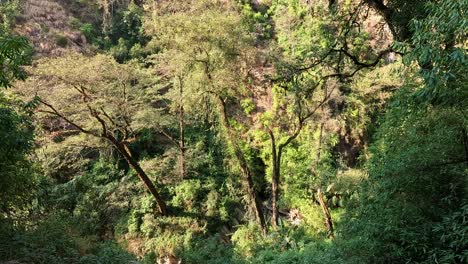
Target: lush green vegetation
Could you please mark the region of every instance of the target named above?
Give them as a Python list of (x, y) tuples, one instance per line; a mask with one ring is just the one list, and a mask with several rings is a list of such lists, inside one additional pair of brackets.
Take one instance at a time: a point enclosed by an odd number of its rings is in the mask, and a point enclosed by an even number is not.
[(467, 0), (407, 1), (403, 0), (323, 1), (280, 0), (248, 1), (243, 0), (91, 1), (50, 0), (73, 15), (68, 24), (82, 40), (82, 52), (75, 47), (69, 32), (49, 36), (58, 48), (67, 52), (58, 56), (34, 56), (35, 48), (22, 33), (27, 8), (41, 8), (28, 2), (9, 0), (0, 3), (0, 263), (25, 263), (279, 263), (468, 263), (468, 118)]

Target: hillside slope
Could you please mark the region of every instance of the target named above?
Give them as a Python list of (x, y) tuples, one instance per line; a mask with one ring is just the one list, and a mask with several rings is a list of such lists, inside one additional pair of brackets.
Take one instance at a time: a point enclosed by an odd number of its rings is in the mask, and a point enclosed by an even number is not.
[(90, 52), (91, 47), (85, 37), (77, 28), (72, 26), (74, 21), (78, 21), (71, 13), (63, 3), (53, 0), (26, 0), (22, 5), (22, 12), (21, 16), (17, 18), (17, 23), (15, 28), (15, 32), (21, 35), (27, 36), (31, 42), (38, 57), (49, 56), (59, 56), (70, 50), (77, 52), (84, 53)]

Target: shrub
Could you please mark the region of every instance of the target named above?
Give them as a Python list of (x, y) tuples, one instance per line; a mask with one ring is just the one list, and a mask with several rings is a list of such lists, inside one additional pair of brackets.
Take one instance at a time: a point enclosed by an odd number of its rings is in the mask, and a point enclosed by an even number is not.
[(76, 263), (79, 257), (79, 255), (76, 244), (69, 234), (64, 219), (57, 217), (51, 217), (32, 230), (27, 230), (20, 228), (2, 228), (2, 232), (6, 232), (6, 241), (0, 241), (0, 243), (8, 242), (6, 245), (0, 244), (0, 248), (4, 248), (9, 252), (0, 251), (0, 259), (10, 260), (12, 259), (27, 263), (44, 264)]
[(61, 35), (57, 35), (55, 39), (56, 43), (58, 46), (63, 48), (67, 46), (68, 44), (68, 40), (65, 36)]
[(193, 241), (186, 247), (182, 250), (179, 250), (178, 255), (182, 258), (183, 263), (194, 264), (202, 263), (211, 264), (230, 264), (241, 263), (241, 261), (236, 258), (232, 247), (228, 245), (224, 245), (220, 239), (217, 235), (205, 238), (198, 238)]
[(80, 32), (85, 36), (88, 42), (93, 42), (96, 37), (95, 31), (93, 25), (89, 23), (83, 23), (85, 24), (81, 24), (81, 25), (79, 28)]

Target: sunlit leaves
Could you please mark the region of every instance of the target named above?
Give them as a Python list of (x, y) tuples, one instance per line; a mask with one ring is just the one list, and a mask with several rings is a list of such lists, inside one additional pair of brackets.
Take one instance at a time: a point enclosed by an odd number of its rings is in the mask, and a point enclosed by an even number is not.
[(13, 213), (9, 210), (14, 210), (20, 208), (28, 203), (31, 196), (34, 192), (31, 188), (34, 186), (35, 176), (31, 163), (27, 156), (31, 150), (33, 142), (33, 132), (29, 117), (16, 111), (15, 110), (11, 101), (8, 101), (0, 95), (0, 182), (0, 195), (3, 199), (0, 199), (0, 213)]
[[(158, 97), (152, 96), (157, 89), (157, 81), (150, 71), (140, 68), (138, 64), (118, 64), (112, 57), (105, 55), (99, 55), (92, 57), (86, 57), (82, 55), (71, 54), (60, 58), (49, 58), (40, 60), (37, 67), (31, 69), (32, 75), (25, 83), (18, 83), (18, 92), (26, 95), (26, 99), (37, 96), (47, 103), (52, 105), (60, 113), (79, 126), (91, 131), (100, 131), (101, 127), (100, 123), (93, 117), (90, 109), (101, 111), (107, 122), (110, 130), (119, 133), (124, 133), (123, 129), (129, 133), (135, 133), (134, 129), (139, 128), (141, 124), (140, 119), (147, 126), (152, 126), (145, 117), (144, 112), (154, 112), (152, 105), (156, 103)], [(52, 109), (42, 105), (38, 111), (49, 116)]]
[(15, 79), (19, 79), (24, 80), (26, 76), (25, 72), (22, 68), (23, 65), (30, 63), (31, 55), (32, 50), (26, 38), (13, 36), (0, 35), (0, 87), (11, 87), (11, 82)]
[(466, 40), (468, 29), (468, 20), (464, 12), (468, 7), (468, 1), (464, 0), (454, 1), (446, 0), (430, 2), (427, 5), (428, 15), (425, 19), (414, 20), (412, 25), (413, 35), (411, 42), (413, 48), (407, 56), (406, 62), (417, 61), (421, 68), (421, 74), (425, 81), (425, 88), (419, 92), (419, 96), (424, 100), (439, 103), (449, 103), (449, 104), (466, 102), (468, 91), (467, 87), (468, 61), (466, 54), (467, 45)]

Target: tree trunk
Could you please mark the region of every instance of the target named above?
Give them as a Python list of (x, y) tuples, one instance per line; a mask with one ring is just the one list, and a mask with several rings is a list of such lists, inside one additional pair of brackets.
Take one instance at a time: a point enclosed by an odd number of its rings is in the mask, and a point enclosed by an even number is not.
[(322, 122), (320, 126), (319, 143), (317, 151), (317, 158), (315, 166), (315, 169), (317, 169), (320, 162), (322, 148), (322, 144), (323, 134), (324, 123)]
[(221, 122), (226, 130), (227, 137), (229, 142), (234, 149), (235, 158), (236, 158), (239, 164), (245, 182), (247, 186), (247, 192), (252, 204), (253, 209), (255, 213), (257, 222), (260, 226), (262, 230), (262, 234), (265, 235), (267, 230), (266, 225), (265, 219), (262, 210), (262, 203), (255, 190), (253, 180), (253, 176), (251, 171), (248, 165), (248, 163), (243, 154), (242, 151), (238, 145), (229, 125), (228, 120), (225, 103), (222, 98), (218, 98), (221, 116)]
[(273, 133), (270, 129), (269, 132), (271, 141), (272, 159), (272, 182), (271, 189), (272, 216), (271, 221), (272, 227), (276, 229), (278, 224), (278, 207), (277, 202), (279, 194), (279, 189), (278, 191), (279, 186), (280, 168), (280, 158), (281, 154), (277, 152), (277, 150), (275, 138)]
[(179, 129), (180, 135), (179, 139), (180, 159), (180, 176), (182, 179), (186, 177), (186, 167), (185, 150), (186, 152), (185, 145), (185, 127), (184, 118), (185, 114), (183, 102), (182, 98), (183, 94), (183, 86), (184, 85), (180, 84), (180, 93), (181, 99), (179, 107)]
[(320, 187), (317, 191), (317, 197), (321, 207), (324, 214), (325, 221), (325, 225), (327, 229), (329, 238), (332, 239), (334, 238), (334, 233), (332, 220), (331, 215), (327, 206), (324, 201), (323, 196), (323, 192), (322, 194)]
[(119, 142), (113, 137), (107, 137), (113, 144), (131, 167), (136, 171), (138, 176), (143, 182), (149, 191), (153, 196), (156, 200), (159, 210), (162, 215), (167, 215), (167, 210), (166, 205), (156, 188), (151, 180), (144, 171), (139, 164), (133, 157), (129, 149), (125, 145), (124, 143)]
[(464, 146), (466, 162), (468, 163), (468, 136), (467, 132), (463, 127), (461, 132), (462, 134), (462, 142)]

